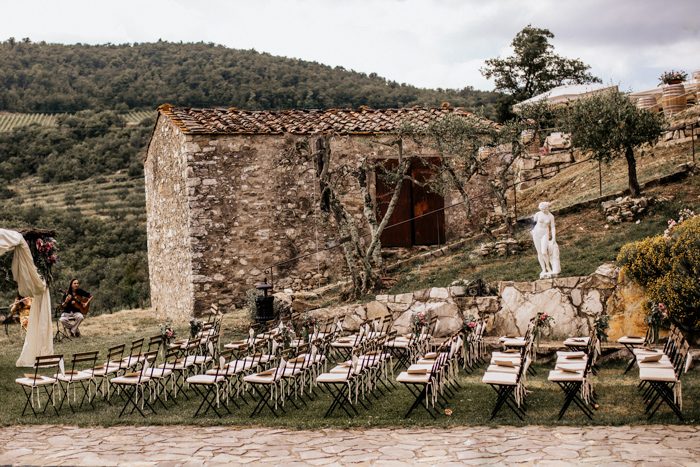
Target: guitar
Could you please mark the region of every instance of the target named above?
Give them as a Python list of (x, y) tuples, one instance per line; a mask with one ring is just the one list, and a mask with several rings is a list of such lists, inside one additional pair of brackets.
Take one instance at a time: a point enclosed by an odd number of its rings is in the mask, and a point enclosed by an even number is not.
[[(73, 302), (73, 307), (85, 316), (87, 315), (89, 311), (90, 303), (94, 297), (94, 296), (87, 298), (78, 295), (70, 294), (71, 299), (67, 298), (62, 305), (63, 309), (69, 302)], [(70, 295), (65, 291), (61, 291), (66, 295)]]

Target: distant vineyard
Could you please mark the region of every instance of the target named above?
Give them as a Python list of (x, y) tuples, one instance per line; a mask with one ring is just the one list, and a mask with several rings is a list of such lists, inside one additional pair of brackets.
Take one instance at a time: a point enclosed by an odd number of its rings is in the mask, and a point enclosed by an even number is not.
[[(57, 126), (57, 118), (60, 114), (21, 113), (10, 113), (0, 112), (0, 133), (10, 132), (17, 128), (33, 124), (37, 124), (43, 126)], [(155, 111), (131, 111), (122, 115), (128, 126), (138, 125), (144, 120), (155, 116)]]
[(29, 125), (35, 123), (42, 126), (57, 126), (56, 120), (57, 116), (56, 114), (41, 114), (33, 113), (29, 114), (25, 113), (0, 113), (0, 132), (9, 132), (17, 128)]
[(136, 125), (140, 123), (145, 119), (155, 117), (156, 113), (155, 111), (132, 111), (122, 115), (128, 125)]

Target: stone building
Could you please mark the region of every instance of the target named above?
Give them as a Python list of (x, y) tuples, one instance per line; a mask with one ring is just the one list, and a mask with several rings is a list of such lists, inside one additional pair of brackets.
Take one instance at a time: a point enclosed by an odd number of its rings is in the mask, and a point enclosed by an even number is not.
[[(276, 288), (292, 287), (296, 290), (323, 285), (343, 277), (344, 262), (338, 248), (327, 248), (338, 243), (338, 234), (330, 217), (319, 209), (319, 199), (313, 158), (293, 155), (296, 142), (320, 134), (329, 135), (334, 161), (351, 165), (365, 156), (388, 161), (399, 157), (396, 148), (387, 143), (404, 124), (423, 125), (450, 114), (468, 118), (477, 118), (462, 109), (447, 107), (432, 109), (428, 108), (335, 110), (246, 111), (234, 109), (191, 109), (162, 105), (145, 160), (149, 268), (152, 304), (159, 313), (178, 320), (199, 313), (213, 304), (225, 309), (243, 300), (246, 291), (266, 276), (273, 280)], [(405, 221), (382, 237), (384, 245), (440, 244), (464, 233), (465, 211), (458, 209), (439, 210), (459, 200), (457, 193), (449, 193), (443, 197), (411, 182), (404, 182), (399, 205), (390, 223)], [(402, 154), (435, 159), (434, 149), (414, 141), (405, 141)], [(362, 218), (362, 198), (358, 190), (349, 185), (343, 196), (358, 218)], [(369, 180), (373, 197), (387, 189), (378, 177)], [(414, 219), (418, 215), (438, 210), (434, 214)], [(426, 176), (417, 169), (414, 177)]]

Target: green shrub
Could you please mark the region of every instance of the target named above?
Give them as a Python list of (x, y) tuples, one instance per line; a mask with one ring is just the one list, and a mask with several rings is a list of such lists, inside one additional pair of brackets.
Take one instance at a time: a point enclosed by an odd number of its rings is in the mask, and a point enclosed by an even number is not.
[(617, 258), (618, 263), (622, 266), (630, 278), (645, 288), (648, 297), (652, 303), (663, 303), (669, 311), (669, 319), (687, 330), (697, 331), (700, 325), (700, 216), (687, 217), (681, 222), (670, 221), (673, 225), (664, 234), (625, 245), (621, 250)]

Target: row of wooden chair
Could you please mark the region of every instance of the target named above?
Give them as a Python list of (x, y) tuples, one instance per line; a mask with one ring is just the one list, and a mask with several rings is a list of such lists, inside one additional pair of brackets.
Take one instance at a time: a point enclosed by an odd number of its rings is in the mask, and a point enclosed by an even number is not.
[(637, 348), (633, 349), (634, 360), (639, 368), (639, 387), (645, 401), (645, 410), (650, 420), (665, 402), (679, 419), (683, 421), (682, 406), (682, 389), (681, 377), (687, 371), (690, 360), (689, 355), (690, 345), (680, 329), (671, 324), (669, 336), (662, 349), (655, 349), (648, 347)]

